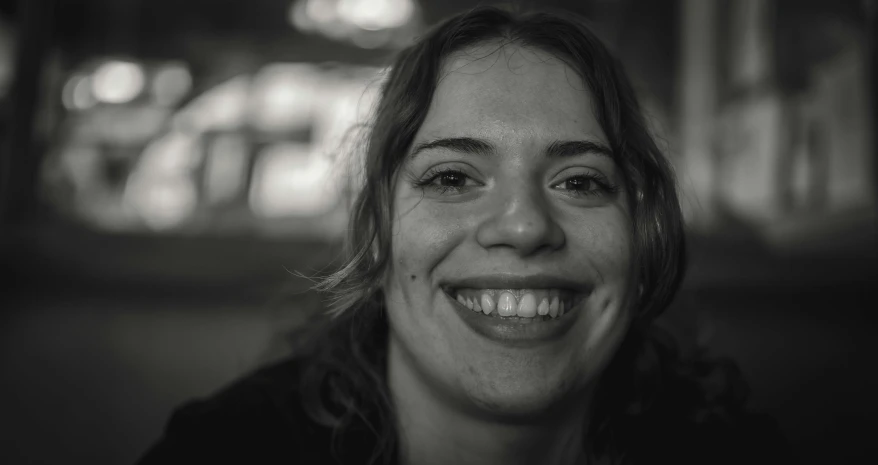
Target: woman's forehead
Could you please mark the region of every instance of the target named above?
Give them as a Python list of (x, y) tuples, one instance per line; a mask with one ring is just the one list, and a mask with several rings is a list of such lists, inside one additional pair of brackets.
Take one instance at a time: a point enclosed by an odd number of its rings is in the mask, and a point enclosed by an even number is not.
[(495, 137), (500, 139), (511, 136), (535, 139), (574, 139), (590, 136), (607, 141), (594, 115), (591, 95), (579, 75), (562, 60), (542, 50), (510, 44), (502, 45), (486, 43), (450, 55), (444, 66), (431, 105), (420, 132), (444, 136), (462, 132), (496, 133)]
[(526, 75), (535, 79), (551, 80), (554, 75), (563, 76), (563, 80), (574, 89), (583, 92), (588, 90), (578, 73), (568, 65), (566, 61), (551, 53), (539, 48), (512, 43), (502, 43), (495, 41), (490, 41), (466, 47), (451, 53), (443, 61), (439, 78), (439, 86), (452, 75), (477, 76), (485, 74), (492, 75), (491, 71), (503, 70), (520, 75)]

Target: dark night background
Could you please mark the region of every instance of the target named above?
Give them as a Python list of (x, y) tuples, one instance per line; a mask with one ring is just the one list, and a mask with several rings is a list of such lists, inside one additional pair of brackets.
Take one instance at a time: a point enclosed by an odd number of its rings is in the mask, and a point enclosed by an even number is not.
[[(131, 463), (157, 438), (172, 408), (185, 400), (210, 394), (231, 380), (287, 353), (286, 333), (303, 319), (318, 299), (292, 271), (314, 274), (337, 260), (345, 206), (338, 194), (353, 182), (340, 170), (339, 129), (358, 118), (379, 71), (394, 50), (437, 21), (477, 3), (458, 0), (347, 1), (361, 8), (339, 13), (338, 0), (0, 0), (0, 321), (0, 463)], [(663, 146), (678, 170), (690, 232), (691, 268), (678, 301), (662, 320), (688, 349), (703, 343), (713, 354), (734, 357), (750, 381), (752, 407), (774, 415), (803, 463), (861, 463), (876, 455), (874, 417), (878, 413), (875, 334), (878, 177), (876, 149), (876, 1), (712, 0), (556, 0), (540, 3), (582, 13), (627, 65)]]

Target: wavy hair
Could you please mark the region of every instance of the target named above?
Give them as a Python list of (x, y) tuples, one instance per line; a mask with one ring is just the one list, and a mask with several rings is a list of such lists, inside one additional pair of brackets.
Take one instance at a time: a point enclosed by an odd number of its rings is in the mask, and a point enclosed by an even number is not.
[(371, 455), (371, 462), (392, 462), (398, 445), (392, 406), (385, 377), (385, 357), (388, 331), (381, 285), (390, 256), (392, 197), (397, 172), (429, 108), (446, 58), (454, 52), (487, 42), (533, 47), (552, 54), (576, 71), (592, 93), (593, 111), (608, 138), (616, 163), (625, 177), (633, 224), (634, 257), (640, 294), (636, 304), (634, 321), (622, 345), (602, 376), (598, 390), (599, 406), (586, 440), (591, 456), (612, 463), (631, 463), (655, 431), (649, 429), (659, 413), (673, 410), (677, 416), (693, 415), (705, 398), (697, 383), (687, 381), (712, 371), (702, 366), (696, 377), (693, 366), (681, 364), (673, 340), (657, 333), (653, 320), (670, 305), (684, 274), (686, 254), (683, 223), (673, 171), (652, 137), (635, 94), (621, 64), (582, 20), (565, 13), (515, 11), (493, 7), (478, 7), (442, 22), (397, 56), (381, 89), (380, 98), (364, 147), (363, 185), (352, 205), (346, 262), (339, 270), (320, 281), (316, 288), (329, 296), (328, 310), (322, 317), (320, 331), (309, 326), (309, 362), (301, 380), (302, 403), (313, 420), (333, 428), (335, 446), (342, 450), (346, 435), (356, 427), (374, 436), (376, 446)]

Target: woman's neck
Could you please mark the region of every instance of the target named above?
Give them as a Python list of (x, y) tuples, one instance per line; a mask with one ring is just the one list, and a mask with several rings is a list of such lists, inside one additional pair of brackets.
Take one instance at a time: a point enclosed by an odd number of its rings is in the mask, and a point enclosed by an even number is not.
[(438, 394), (412, 367), (411, 361), (391, 335), (388, 353), (388, 380), (396, 409), (396, 416), (400, 437), (400, 458), (403, 465), (426, 465), (454, 463), (463, 465), (472, 464), (488, 465), (497, 464), (509, 465), (538, 463), (552, 465), (583, 463), (583, 421), (586, 409), (584, 405), (548, 420), (543, 419), (530, 422), (505, 422), (469, 412)]

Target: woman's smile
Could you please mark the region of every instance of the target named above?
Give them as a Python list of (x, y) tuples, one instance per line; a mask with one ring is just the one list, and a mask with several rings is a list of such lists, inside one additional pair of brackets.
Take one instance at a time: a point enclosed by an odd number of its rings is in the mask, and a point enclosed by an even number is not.
[(519, 276), (508, 274), (500, 274), (450, 280), (441, 287), (441, 291), (458, 317), (474, 332), (497, 343), (516, 345), (528, 345), (559, 337), (568, 330), (576, 318), (574, 314), (585, 304), (590, 293), (590, 286), (546, 275)]
[[(547, 294), (558, 293), (552, 290), (492, 290), (478, 290), (488, 310), (475, 308), (476, 303), (469, 299), (466, 304), (460, 302), (463, 298), (459, 293), (457, 301), (448, 294), (443, 292), (457, 316), (475, 333), (493, 342), (508, 346), (525, 347), (544, 344), (549, 341), (558, 339), (566, 333), (573, 324), (577, 307), (585, 301), (581, 299), (576, 303), (569, 299), (565, 309), (565, 301), (556, 296), (551, 299), (544, 298), (540, 304), (536, 304), (534, 295), (538, 293)], [(491, 310), (491, 293), (499, 296), (496, 310)], [(521, 299), (516, 300), (515, 293), (521, 294)], [(539, 311), (537, 307), (544, 307)]]

